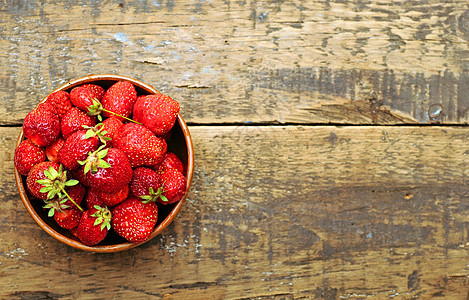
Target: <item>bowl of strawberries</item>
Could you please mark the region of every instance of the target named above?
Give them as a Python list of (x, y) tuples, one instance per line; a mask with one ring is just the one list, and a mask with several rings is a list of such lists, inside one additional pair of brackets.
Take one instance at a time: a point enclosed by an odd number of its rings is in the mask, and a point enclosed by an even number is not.
[(106, 253), (128, 250), (149, 241), (163, 231), (174, 219), (180, 210), (187, 196), (191, 183), (194, 165), (193, 147), (189, 129), (180, 114), (179, 102), (160, 93), (151, 86), (136, 79), (117, 75), (90, 75), (69, 82), (50, 93), (25, 117), (14, 153), (15, 175), (20, 196), (26, 209), (42, 229), (58, 240), (72, 247), (86, 251)]

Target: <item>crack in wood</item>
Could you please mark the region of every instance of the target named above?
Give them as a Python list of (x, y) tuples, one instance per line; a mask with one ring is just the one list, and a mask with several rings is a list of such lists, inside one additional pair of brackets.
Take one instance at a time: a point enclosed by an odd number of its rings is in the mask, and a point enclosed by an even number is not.
[(209, 89), (213, 88), (213, 87), (205, 85), (193, 84), (183, 84), (179, 85), (174, 86), (178, 88), (197, 89)]
[(215, 281), (211, 282), (197, 282), (181, 284), (173, 284), (169, 285), (169, 288), (174, 289), (191, 289), (196, 288), (205, 289), (211, 286), (214, 286), (219, 285), (220, 281)]
[(263, 294), (254, 294), (248, 297), (234, 298), (236, 300), (241, 300), (260, 299), (270, 299), (278, 297), (282, 298), (283, 297), (292, 297), (295, 295), (291, 293), (265, 293)]
[(160, 24), (164, 24), (167, 22), (165, 21), (148, 21), (146, 22), (139, 22), (115, 23), (91, 23), (91, 25), (102, 26), (126, 26), (139, 25), (143, 25)]

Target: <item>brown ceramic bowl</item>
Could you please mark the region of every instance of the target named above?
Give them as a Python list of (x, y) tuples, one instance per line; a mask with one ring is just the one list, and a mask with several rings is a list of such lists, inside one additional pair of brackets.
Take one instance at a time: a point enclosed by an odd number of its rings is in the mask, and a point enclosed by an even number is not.
[[(27, 191), (25, 181), (25, 176), (21, 176), (15, 167), (15, 175), (18, 189), (23, 203), (30, 214), (42, 229), (58, 240), (68, 245), (81, 250), (93, 252), (108, 253), (122, 251), (133, 248), (143, 243), (131, 243), (126, 241), (111, 230), (106, 238), (99, 245), (93, 246), (87, 246), (82, 243), (68, 231), (58, 226), (53, 218), (48, 217), (41, 202), (31, 198)], [(174, 152), (181, 160), (186, 167), (187, 188), (185, 194), (180, 201), (170, 205), (159, 206), (159, 210), (158, 221), (150, 237), (147, 241), (152, 239), (164, 230), (174, 219), (183, 205), (188, 193), (191, 183), (193, 173), (194, 163), (193, 149), (191, 137), (187, 126), (182, 117), (178, 114), (178, 119), (173, 129), (173, 132), (168, 143), (168, 151)], [(154, 94), (159, 92), (151, 86), (135, 79), (117, 75), (90, 75), (69, 82), (53, 91), (65, 90), (69, 92), (74, 87), (87, 83), (91, 83), (99, 85), (106, 89), (119, 80), (126, 80), (133, 83), (139, 95), (146, 94)], [(26, 138), (21, 130), (17, 143), (17, 145)], [(46, 97), (40, 102), (43, 102), (48, 98)]]

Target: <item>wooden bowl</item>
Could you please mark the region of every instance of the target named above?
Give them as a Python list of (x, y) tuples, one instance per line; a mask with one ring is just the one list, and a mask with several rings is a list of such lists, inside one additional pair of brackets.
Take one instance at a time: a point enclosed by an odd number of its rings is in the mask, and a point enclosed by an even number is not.
[[(54, 219), (47, 216), (47, 212), (42, 207), (44, 204), (34, 198), (32, 202), (26, 188), (26, 176), (21, 176), (15, 166), (15, 174), (18, 190), (23, 203), (30, 214), (40, 227), (50, 235), (60, 241), (75, 248), (86, 251), (102, 253), (108, 253), (122, 251), (130, 249), (140, 245), (152, 239), (164, 230), (174, 219), (183, 205), (188, 193), (191, 183), (193, 173), (194, 163), (193, 147), (190, 133), (186, 124), (182, 117), (178, 114), (178, 119), (174, 126), (172, 135), (168, 143), (168, 150), (176, 154), (185, 165), (185, 174), (187, 181), (187, 185), (186, 192), (180, 201), (169, 205), (159, 206), (158, 221), (150, 237), (147, 241), (140, 243), (130, 243), (110, 230), (107, 237), (99, 245), (93, 246), (87, 246), (82, 243), (67, 230), (62, 228), (56, 224)], [(122, 80), (130, 81), (136, 88), (138, 95), (160, 93), (155, 89), (149, 85), (134, 79), (123, 76), (115, 75), (90, 75), (85, 77), (74, 80), (54, 90), (53, 92), (64, 90), (69, 92), (74, 87), (88, 83), (92, 83), (100, 86), (106, 89), (116, 82)], [(21, 131), (16, 146), (25, 139), (23, 131)], [(43, 102), (48, 98), (46, 97), (40, 102)]]

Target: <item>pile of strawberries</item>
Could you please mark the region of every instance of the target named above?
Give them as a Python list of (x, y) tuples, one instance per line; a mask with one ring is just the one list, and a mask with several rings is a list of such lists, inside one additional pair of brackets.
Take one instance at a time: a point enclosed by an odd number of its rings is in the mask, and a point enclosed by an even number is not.
[(85, 245), (92, 246), (103, 241), (111, 229), (130, 242), (142, 242), (148, 239), (157, 222), (159, 206), (175, 203), (181, 199), (186, 190), (185, 166), (175, 154), (168, 151), (167, 142), (170, 137), (180, 109), (178, 102), (162, 94), (138, 95), (134, 85), (127, 81), (118, 81), (106, 90), (101, 86), (93, 84), (83, 84), (68, 91), (60, 91), (53, 93), (26, 116), (22, 125), (25, 138), (15, 150), (14, 163), (19, 173), (26, 177), (26, 187), (33, 201), (43, 201), (42, 205), (48, 212), (48, 216), (55, 219), (58, 225), (68, 230)]

